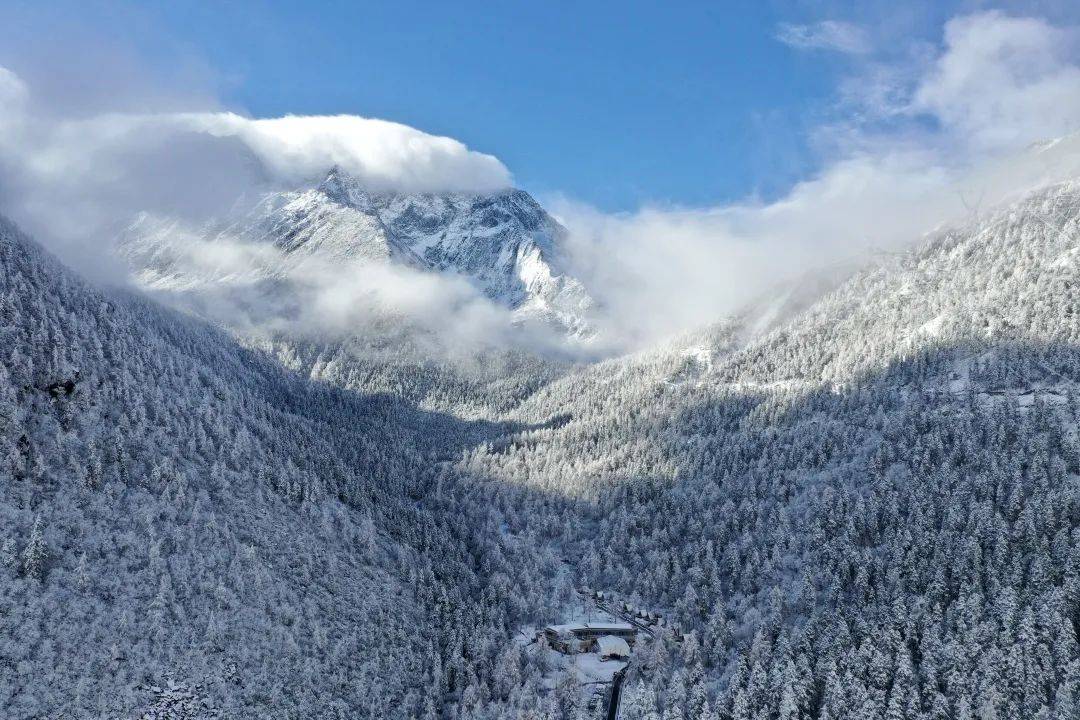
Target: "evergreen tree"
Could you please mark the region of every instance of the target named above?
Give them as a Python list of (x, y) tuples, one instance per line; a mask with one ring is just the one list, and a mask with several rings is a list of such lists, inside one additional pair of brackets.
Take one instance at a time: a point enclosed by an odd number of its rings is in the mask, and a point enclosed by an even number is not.
[(48, 549), (45, 542), (40, 514), (35, 519), (28, 542), (23, 554), (23, 570), (26, 576), (39, 581), (44, 578), (49, 557)]

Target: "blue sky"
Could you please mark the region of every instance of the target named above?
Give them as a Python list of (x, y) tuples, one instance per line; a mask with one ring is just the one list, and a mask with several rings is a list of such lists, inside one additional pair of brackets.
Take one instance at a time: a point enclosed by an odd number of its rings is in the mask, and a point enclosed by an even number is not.
[(246, 193), (310, 183), (336, 164), (373, 188), (406, 192), (491, 192), (513, 178), (564, 223), (572, 271), (618, 321), (617, 335), (642, 342), (713, 321), (782, 281), (814, 269), (864, 260), (883, 249), (905, 247), (930, 229), (966, 221), (972, 213), (1043, 185), (1080, 175), (1080, 5), (1073, 0), (909, 2), (601, 3), (243, 3), (0, 0), (0, 212), (8, 214), (68, 260), (101, 279), (124, 276), (98, 266), (117, 223), (144, 211), (196, 225), (221, 214)]
[[(630, 210), (649, 203), (708, 206), (751, 196), (772, 199), (817, 170), (822, 161), (813, 133), (834, 114), (838, 86), (857, 64), (911, 50), (917, 43), (940, 44), (942, 24), (953, 14), (983, 7), (984, 3), (864, 3), (856, 13), (842, 5), (816, 2), (424, 2), (399, 0), (395, 2), (139, 3), (58, 3), (45, 12), (28, 3), (11, 3), (39, 54), (49, 51), (50, 36), (70, 47), (72, 38), (98, 36), (149, 74), (171, 75), (169, 84), (198, 86), (223, 106), (257, 116), (346, 113), (389, 119), (462, 140), (472, 148), (497, 155), (513, 172), (517, 184), (541, 196), (562, 194), (606, 210)], [(783, 27), (824, 21), (850, 22), (861, 31), (865, 47), (843, 52), (793, 46), (777, 39)], [(1041, 3), (1037, 12), (1050, 16), (1068, 14), (1068, 3)], [(88, 66), (100, 62), (94, 41), (86, 41)]]
[(770, 193), (804, 170), (800, 126), (817, 101), (831, 92), (827, 58), (810, 59), (772, 39), (782, 15), (762, 3), (720, 3), (408, 2), (385, 3), (325, 3), (315, 12), (296, 3), (278, 3), (254, 15), (242, 10), (165, 11), (170, 29), (194, 44), (230, 79), (224, 97), (258, 115), (293, 113), (350, 113), (391, 119), (463, 140), (471, 147), (496, 154), (512, 169), (519, 184), (541, 194), (560, 191), (607, 208), (627, 208), (652, 199), (699, 204), (760, 189)]

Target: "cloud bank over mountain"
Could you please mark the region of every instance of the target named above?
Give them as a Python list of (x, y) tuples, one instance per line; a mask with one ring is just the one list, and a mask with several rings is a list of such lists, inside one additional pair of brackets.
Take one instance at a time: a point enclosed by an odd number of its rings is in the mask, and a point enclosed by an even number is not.
[[(857, 57), (837, 99), (837, 118), (815, 130), (823, 155), (820, 170), (777, 199), (754, 199), (704, 208), (648, 206), (631, 213), (609, 214), (567, 198), (556, 198), (552, 208), (568, 228), (580, 275), (632, 343), (646, 343), (730, 313), (777, 284), (833, 264), (867, 260), (870, 253), (899, 248), (942, 225), (958, 221), (1029, 189), (1076, 175), (1080, 169), (1080, 139), (1071, 135), (1080, 124), (1080, 68), (1076, 30), (1056, 27), (1043, 20), (988, 12), (951, 19), (944, 28), (944, 45), (928, 56), (923, 47), (882, 58), (862, 44), (856, 54), (850, 43), (826, 42), (822, 34), (781, 28), (780, 40), (799, 49), (830, 47)], [(870, 44), (867, 34), (840, 23), (846, 37)]]
[[(568, 228), (568, 273), (582, 281), (604, 312), (598, 320), (605, 347), (614, 352), (635, 348), (734, 312), (779, 282), (910, 243), (929, 230), (958, 220), (1034, 187), (1080, 171), (1080, 141), (1071, 136), (1080, 119), (1080, 45), (1076, 29), (994, 11), (956, 17), (945, 25), (939, 46), (888, 47), (871, 28), (838, 19), (780, 27), (776, 37), (795, 51), (836, 50), (851, 69), (837, 91), (835, 111), (812, 131), (820, 169), (778, 198), (753, 197), (700, 209), (654, 204), (629, 213), (606, 213), (569, 198), (555, 198), (548, 204)], [(187, 103), (147, 103), (148, 112), (133, 111), (129, 92), (121, 111), (111, 111), (100, 97), (77, 108), (44, 94), (9, 70), (0, 70), (0, 206), (86, 272), (115, 281), (126, 272), (105, 258), (101, 246), (137, 211), (175, 219), (196, 231), (205, 218), (226, 215), (236, 200), (258, 190), (310, 180), (336, 164), (375, 191), (488, 193), (511, 184), (511, 173), (497, 158), (402, 124), (353, 116), (250, 118), (206, 103), (206, 109)], [(437, 307), (435, 327), (463, 307), (469, 308), (465, 337), (474, 338), (506, 323), (455, 279), (403, 282), (404, 271), (368, 284), (329, 273), (308, 279), (313, 286), (382, 288), (380, 304), (423, 298), (405, 305), (421, 313)], [(221, 262), (220, 252), (195, 243), (190, 251), (208, 252), (207, 262)], [(1057, 138), (1056, 144), (1032, 147), (1033, 143)]]
[(337, 165), (375, 191), (414, 193), (433, 192), (486, 193), (510, 186), (511, 174), (496, 157), (471, 150), (453, 138), (432, 135), (398, 123), (347, 115), (253, 119), (231, 112), (83, 112), (78, 109), (52, 107), (10, 69), (0, 68), (0, 201), (17, 219), (62, 248), (95, 251), (114, 224), (143, 211), (166, 213), (197, 221), (224, 210), (241, 195), (254, 189), (318, 180), (329, 168)]
[[(131, 268), (111, 251), (115, 241), (136, 218), (151, 218), (168, 231), (175, 263), (220, 277), (249, 280), (203, 289), (209, 316), (253, 334), (302, 329), (308, 333), (363, 333), (390, 317), (421, 334), (437, 333), (449, 349), (554, 342), (545, 330), (516, 331), (509, 310), (492, 302), (461, 277), (427, 272), (411, 267), (368, 266), (313, 257), (295, 269), (280, 248), (217, 229), (208, 242), (205, 224), (233, 217), (237, 207), (248, 207), (266, 192), (316, 184), (335, 166), (375, 193), (492, 193), (510, 185), (511, 174), (496, 157), (473, 151), (454, 139), (432, 135), (398, 123), (344, 115), (253, 119), (230, 112), (101, 112), (96, 101), (83, 109), (57, 106), (8, 68), (0, 69), (0, 208), (94, 280), (127, 285)], [(287, 268), (293, 296), (285, 298), (260, 291), (249, 279), (272, 268)]]
[(402, 124), (350, 115), (322, 116), (291, 116), (267, 119), (252, 119), (227, 112), (178, 115), (162, 119), (179, 130), (203, 132), (215, 137), (238, 138), (257, 156), (265, 168), (276, 178), (287, 182), (308, 180), (326, 172), (329, 167), (339, 166), (372, 190), (411, 193), (459, 192), (486, 193), (511, 186), (511, 176), (506, 167), (493, 156), (469, 150), (464, 144), (451, 138), (431, 135)]

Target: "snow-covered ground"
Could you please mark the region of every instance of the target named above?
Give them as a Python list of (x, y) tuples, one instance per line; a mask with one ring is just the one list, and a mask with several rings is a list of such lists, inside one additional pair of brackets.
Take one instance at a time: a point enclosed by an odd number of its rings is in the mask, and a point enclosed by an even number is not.
[[(617, 660), (603, 660), (596, 651), (566, 654), (552, 648), (545, 642), (535, 640), (543, 628), (524, 628), (518, 636), (518, 642), (548, 669), (543, 678), (543, 685), (551, 690), (562, 686), (569, 680), (577, 685), (583, 702), (587, 703), (597, 692), (606, 693), (606, 685), (611, 683), (615, 674), (627, 666), (628, 662)], [(623, 627), (631, 627), (618, 618), (591, 605), (586, 601), (582, 601), (569, 610), (565, 616), (548, 626), (566, 630), (583, 625), (609, 625)]]

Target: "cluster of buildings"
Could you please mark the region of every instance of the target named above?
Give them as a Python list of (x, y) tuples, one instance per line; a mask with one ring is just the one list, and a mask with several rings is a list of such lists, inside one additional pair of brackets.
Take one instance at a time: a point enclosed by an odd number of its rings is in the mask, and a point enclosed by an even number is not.
[(538, 640), (542, 637), (552, 649), (565, 654), (596, 652), (602, 660), (625, 660), (629, 658), (631, 649), (636, 639), (636, 628), (628, 623), (610, 622), (582, 622), (547, 626), (538, 633)]

